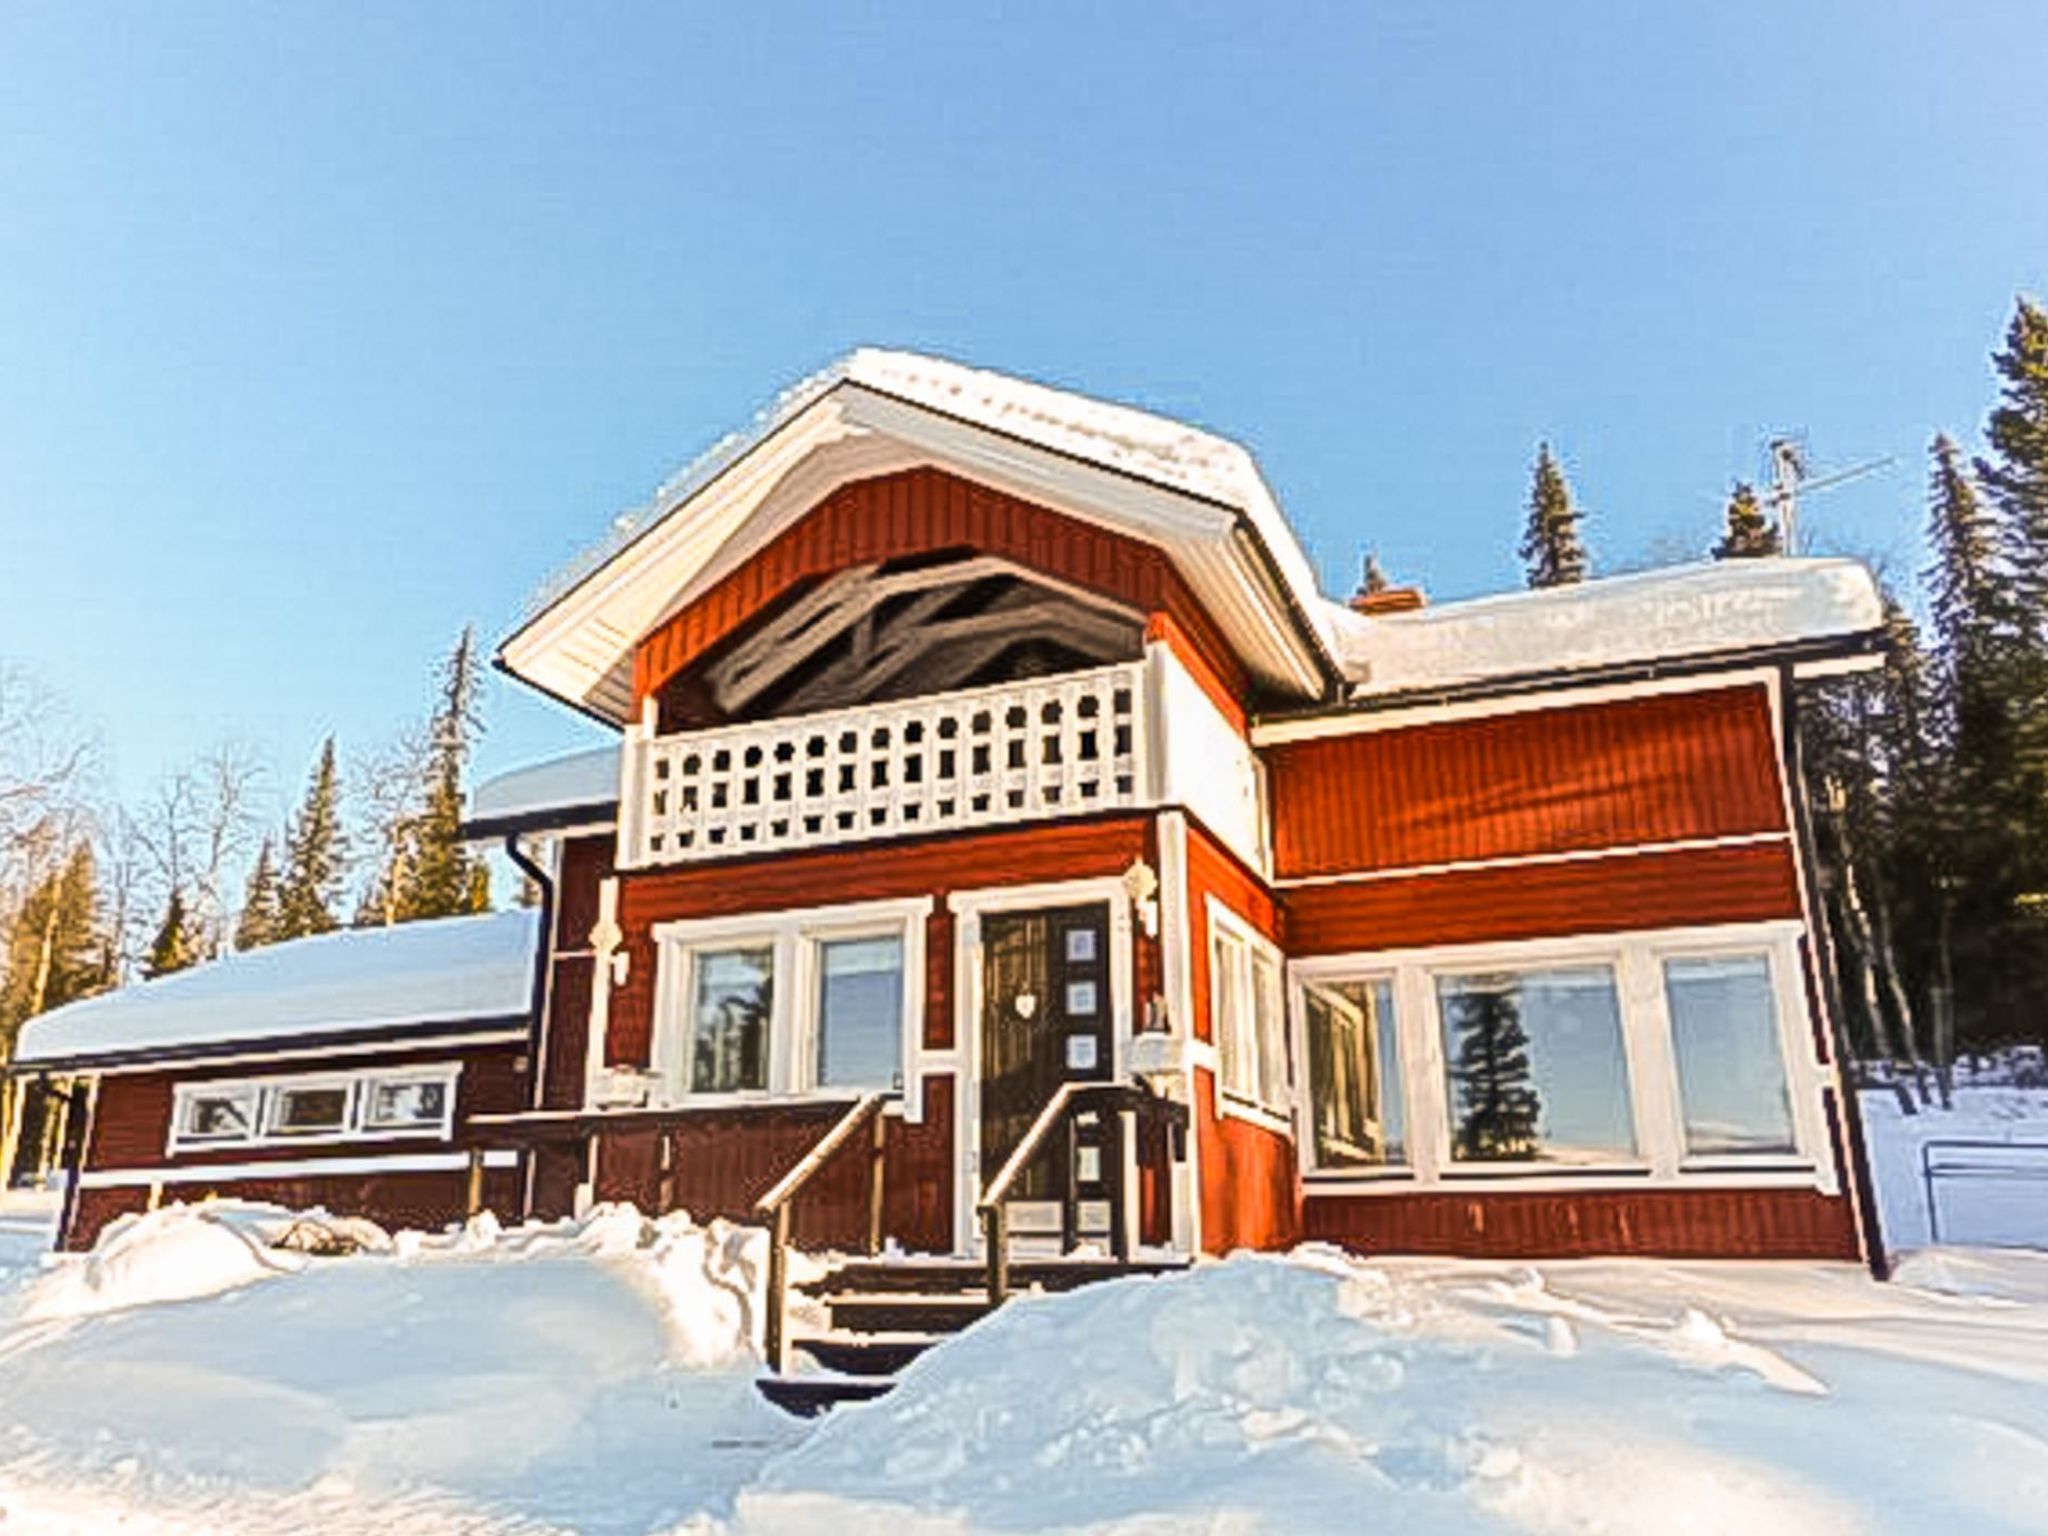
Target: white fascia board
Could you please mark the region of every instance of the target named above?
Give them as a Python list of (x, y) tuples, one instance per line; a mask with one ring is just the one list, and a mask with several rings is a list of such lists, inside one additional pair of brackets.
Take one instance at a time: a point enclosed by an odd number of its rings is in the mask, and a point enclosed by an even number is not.
[[(845, 381), (820, 396), (650, 525), (649, 529), (501, 645), (498, 657), (508, 670), (548, 692), (623, 724), (631, 708), (623, 693), (632, 647), (641, 636), (699, 597), (805, 514), (839, 484), (927, 464), (1161, 547), (1234, 638), (1257, 673), (1309, 697), (1321, 693), (1322, 671), (1293, 614), (1277, 613), (1234, 535), (1241, 516), (1253, 518), (1287, 581), (1301, 581), (1307, 562), (1283, 525), (1204, 498), (1098, 465)], [(1319, 612), (1313, 586), (1296, 593), (1303, 615)]]

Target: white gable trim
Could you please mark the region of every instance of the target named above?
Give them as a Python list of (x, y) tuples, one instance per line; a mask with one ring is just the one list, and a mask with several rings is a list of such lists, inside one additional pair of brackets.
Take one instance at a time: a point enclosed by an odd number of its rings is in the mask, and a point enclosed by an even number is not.
[[(1093, 524), (1155, 544), (1167, 554), (1255, 672), (1298, 695), (1320, 696), (1327, 657), (1305, 632), (1318, 601), (1313, 591), (1295, 593), (1297, 617), (1247, 544), (1245, 512), (1094, 463), (846, 381), (817, 398), (673, 508), (504, 643), (499, 655), (506, 668), (544, 690), (619, 723), (630, 716), (631, 650), (636, 641), (745, 563), (842, 483), (922, 466), (940, 468)], [(1275, 561), (1302, 564), (1298, 550), (1273, 552)]]

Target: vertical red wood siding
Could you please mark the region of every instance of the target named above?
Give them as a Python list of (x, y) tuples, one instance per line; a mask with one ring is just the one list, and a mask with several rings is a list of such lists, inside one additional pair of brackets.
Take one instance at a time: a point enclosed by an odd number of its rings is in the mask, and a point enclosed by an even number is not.
[[(700, 1222), (716, 1217), (758, 1225), (755, 1202), (833, 1126), (844, 1105), (762, 1105), (693, 1115), (664, 1130), (607, 1135), (601, 1144), (596, 1192), (599, 1199), (630, 1201), (649, 1213), (684, 1209)], [(925, 1079), (925, 1119), (916, 1125), (891, 1116), (886, 1120), (883, 1180), (885, 1237), (912, 1251), (945, 1252), (953, 1248), (953, 1080), (948, 1074)], [(793, 1208), (793, 1234), (798, 1246), (858, 1251), (866, 1237), (868, 1214), (869, 1141), (855, 1136), (824, 1165)], [(668, 1140), (666, 1167), (661, 1146)]]
[[(1192, 1116), (1193, 1151), (1199, 1160), (1202, 1245), (1207, 1252), (1222, 1253), (1238, 1248), (1277, 1248), (1291, 1245), (1299, 1236), (1299, 1185), (1294, 1140), (1246, 1119), (1218, 1112), (1216, 1076), (1197, 1068)], [(1187, 860), (1192, 1030), (1196, 1039), (1212, 1040), (1209, 899), (1210, 895), (1260, 933), (1279, 942), (1281, 913), (1273, 894), (1191, 819), (1187, 836)]]
[(1785, 805), (1767, 690), (1756, 685), (1679, 693), (1366, 732), (1277, 745), (1265, 753), (1275, 814), (1275, 865), (1282, 879), (1786, 831)]
[(1351, 1197), (1307, 1196), (1303, 1224), (1305, 1237), (1337, 1242), (1363, 1253), (1420, 1253), (1495, 1258), (1567, 1258), (1625, 1254), (1679, 1258), (1788, 1258), (1857, 1261), (1860, 1251), (1849, 1201), (1811, 1189), (1705, 1189), (1680, 1190), (1529, 1192), (1423, 1192)]
[(845, 484), (726, 577), (640, 640), (635, 656), (635, 701), (647, 698), (802, 584), (853, 566), (942, 551), (969, 550), (1005, 558), (1146, 613), (1169, 613), (1236, 698), (1247, 695), (1245, 673), (1219, 630), (1164, 554), (1152, 546), (933, 468), (920, 468)]
[(1576, 861), (1299, 887), (1287, 890), (1287, 949), (1296, 957), (1508, 940), (1801, 917), (1794, 853), (1789, 844), (1775, 843), (1631, 854)]

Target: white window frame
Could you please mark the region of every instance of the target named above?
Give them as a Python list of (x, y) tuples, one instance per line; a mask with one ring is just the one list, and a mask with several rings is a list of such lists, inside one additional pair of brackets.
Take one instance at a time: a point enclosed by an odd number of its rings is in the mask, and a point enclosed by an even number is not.
[[(1206, 900), (1209, 988), (1208, 1007), (1211, 1041), (1216, 1052), (1215, 1093), (1218, 1114), (1245, 1119), (1281, 1134), (1292, 1134), (1293, 1082), (1287, 960), (1276, 945), (1212, 894)], [(1248, 1049), (1259, 1088), (1249, 1097), (1230, 1077), (1227, 1067), (1240, 1043), (1227, 1039), (1221, 1003), (1228, 985), (1235, 994), (1233, 1012), (1248, 1033)], [(1274, 980), (1272, 1003), (1279, 1012), (1267, 1030), (1260, 1029), (1257, 958), (1269, 962)], [(1246, 960), (1237, 979), (1227, 977), (1218, 962), (1221, 944), (1243, 945)], [(1268, 1061), (1269, 1047), (1278, 1047), (1279, 1062)]]
[[(925, 1012), (926, 932), (935, 901), (930, 896), (657, 923), (651, 931), (657, 950), (651, 1070), (659, 1104), (674, 1107), (842, 1100), (859, 1090), (817, 1086), (821, 944), (838, 940), (892, 937), (900, 940), (904, 975), (900, 1054), (904, 1114), (913, 1121), (921, 1117), (920, 1053)], [(773, 955), (773, 983), (768, 1025), (765, 1089), (701, 1093), (690, 1088), (689, 1075), (697, 955), (738, 948), (769, 948)]]
[[(430, 1135), (445, 1139), (452, 1135), (459, 1069), (447, 1066), (367, 1071), (359, 1075), (357, 1117), (360, 1137), (368, 1139)], [(371, 1116), (376, 1089), (384, 1085), (407, 1085), (440, 1082), (445, 1086), (442, 1115), (435, 1122), (413, 1121), (396, 1124), (374, 1123)]]
[[(1304, 1174), (1352, 1181), (1413, 1180), (1412, 1124), (1407, 1113), (1408, 1095), (1405, 1069), (1400, 1074), (1403, 1121), (1403, 1153), (1400, 1160), (1375, 1164), (1335, 1164), (1323, 1167), (1316, 1145), (1314, 1060), (1308, 1035), (1307, 1003), (1310, 990), (1342, 1000), (1337, 988), (1345, 984), (1368, 988), (1385, 984), (1394, 1016), (1394, 1048), (1405, 1056), (1406, 1046), (1401, 1013), (1402, 1004), (1394, 974), (1385, 968), (1345, 974), (1340, 978), (1306, 975), (1298, 964), (1289, 967), (1288, 1003), (1293, 1059), (1299, 1065), (1294, 1081), (1300, 1124), (1300, 1162)], [(1383, 1096), (1369, 1120), (1375, 1134), (1385, 1140), (1386, 1108)], [(1384, 1062), (1375, 1061), (1375, 1088), (1384, 1096), (1386, 1073)], [(1369, 1018), (1362, 1025), (1377, 1052), (1377, 1034)]]
[[(225, 1080), (200, 1083), (178, 1083), (174, 1089), (169, 1148), (171, 1152), (192, 1149), (253, 1144), (260, 1135), (264, 1108), (261, 1084), (247, 1080)], [(186, 1129), (187, 1118), (195, 1100), (217, 1098), (246, 1099), (245, 1130), (211, 1134), (191, 1132)]]
[[(1304, 1138), (1296, 1138), (1302, 1177), (1319, 1188), (1387, 1185), (1550, 1190), (1715, 1184), (1814, 1188), (1837, 1194), (1839, 1183), (1822, 1100), (1830, 1072), (1813, 1045), (1801, 951), (1804, 924), (1789, 920), (1363, 953), (1296, 960), (1289, 967), (1297, 1058), (1306, 1061), (1305, 987), (1392, 978), (1409, 1162), (1406, 1170), (1319, 1169)], [(1456, 1162), (1450, 1155), (1449, 1081), (1437, 984), (1439, 976), (1606, 965), (1614, 972), (1637, 1158), (1583, 1169), (1546, 1164)], [(1766, 958), (1791, 1114), (1795, 1152), (1687, 1156), (1671, 1022), (1664, 987), (1665, 960), (1757, 956)]]
[[(169, 1155), (220, 1148), (287, 1145), (298, 1146), (402, 1140), (448, 1140), (452, 1135), (462, 1062), (439, 1062), (399, 1067), (366, 1067), (344, 1072), (330, 1071), (184, 1082), (174, 1085), (171, 1121), (166, 1150)], [(372, 1127), (366, 1120), (371, 1087), (377, 1082), (442, 1081), (446, 1086), (443, 1115), (438, 1123)], [(333, 1129), (287, 1130), (276, 1125), (277, 1107), (283, 1095), (291, 1091), (340, 1087), (348, 1094), (342, 1126)], [(184, 1130), (189, 1109), (195, 1098), (248, 1095), (252, 1105), (249, 1132), (230, 1136), (199, 1136)]]

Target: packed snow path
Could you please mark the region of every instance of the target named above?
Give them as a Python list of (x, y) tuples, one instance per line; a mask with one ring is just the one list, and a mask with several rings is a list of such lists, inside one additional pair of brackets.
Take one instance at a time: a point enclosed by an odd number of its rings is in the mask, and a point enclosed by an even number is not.
[(1202, 1265), (1185, 1274), (1021, 1301), (915, 1362), (891, 1397), (808, 1426), (767, 1409), (751, 1391), (760, 1234), (607, 1210), (581, 1226), (400, 1238), (354, 1258), (308, 1259), (267, 1248), (287, 1213), (230, 1207), (157, 1213), (89, 1259), (0, 1272), (0, 1530), (22, 1532), (619, 1533), (899, 1536), (1054, 1530), (1148, 1536), (1171, 1532), (1742, 1533), (1746, 1536), (2048, 1531), (2048, 1256), (1917, 1254), (1889, 1287), (1842, 1266), (1599, 1262), (1531, 1267), (1409, 1260), (1363, 1264), (1323, 1250)]

